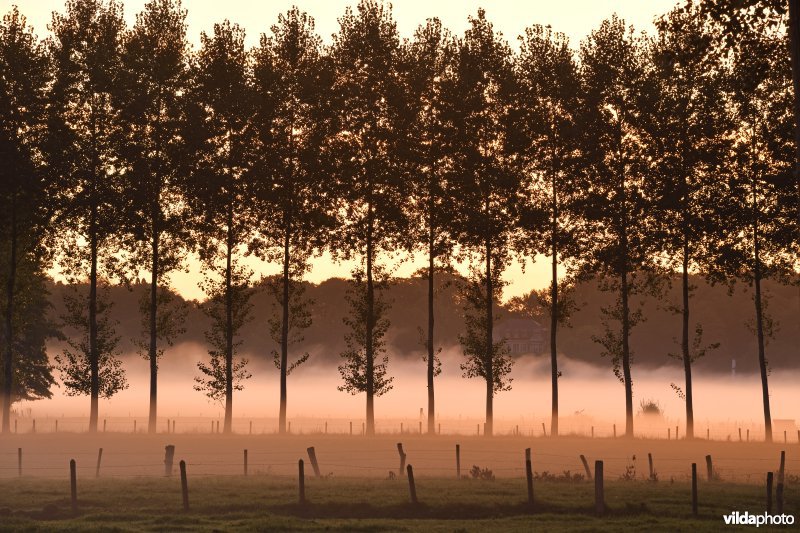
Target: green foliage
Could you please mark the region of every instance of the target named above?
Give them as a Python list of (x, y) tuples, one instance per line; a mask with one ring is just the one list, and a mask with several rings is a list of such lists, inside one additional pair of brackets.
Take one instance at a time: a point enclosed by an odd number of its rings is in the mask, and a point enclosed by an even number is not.
[(209, 363), (198, 362), (198, 368), (202, 375), (195, 378), (195, 390), (203, 393), (211, 399), (223, 403), (227, 403), (233, 390), (243, 390), (243, 381), (250, 378), (251, 374), (245, 369), (249, 360), (237, 357), (242, 341), (237, 334), (245, 324), (252, 320), (252, 306), (250, 302), (253, 292), (248, 283), (253, 272), (241, 267), (236, 267), (229, 270), (230, 279), (207, 274), (202, 285), (203, 290), (208, 296), (207, 300), (200, 305), (203, 311), (211, 321), (210, 329), (205, 333), (206, 340), (211, 347), (208, 352), (210, 357)]
[[(371, 307), (368, 302), (367, 295), (368, 288), (363, 270), (354, 270), (346, 298), (350, 308), (350, 314), (342, 319), (349, 330), (345, 337), (347, 349), (340, 354), (344, 361), (338, 368), (344, 382), (338, 389), (354, 395), (368, 391), (368, 369), (372, 367), (372, 385), (375, 396), (380, 396), (392, 389), (393, 377), (387, 375), (387, 367), (389, 359), (384, 338), (390, 324), (386, 316), (390, 303), (382, 294), (388, 284), (388, 276), (380, 269), (375, 272), (377, 276), (374, 287), (375, 293)], [(371, 322), (371, 346), (367, 342), (367, 322)]]
[(113, 323), (108, 314), (113, 303), (109, 302), (102, 286), (97, 296), (97, 307), (95, 361), (93, 361), (90, 340), (90, 324), (88, 318), (87, 296), (76, 293), (65, 295), (66, 312), (62, 318), (67, 334), (67, 343), (69, 347), (55, 356), (56, 366), (60, 373), (66, 394), (71, 396), (92, 394), (92, 367), (97, 365), (98, 395), (104, 398), (109, 398), (128, 387), (122, 362), (119, 358), (122, 352), (118, 348), (119, 338), (115, 332)]

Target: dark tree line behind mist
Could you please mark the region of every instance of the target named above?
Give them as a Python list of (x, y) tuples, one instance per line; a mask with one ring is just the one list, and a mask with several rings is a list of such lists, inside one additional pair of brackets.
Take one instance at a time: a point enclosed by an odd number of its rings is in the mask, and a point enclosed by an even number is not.
[[(433, 434), (439, 350), (456, 337), (463, 353), (462, 374), (486, 383), (486, 435), (492, 434), (494, 396), (512, 386), (514, 360), (495, 331), (508, 265), (540, 254), (550, 257), (551, 286), (510, 301), (508, 311), (547, 322), (552, 376), (552, 435), (558, 435), (558, 353), (598, 353), (609, 360), (626, 393), (626, 436), (633, 436), (634, 360), (673, 352), (685, 369), (684, 384), (674, 386), (686, 403), (687, 437), (693, 437), (692, 368), (698, 359), (717, 348), (716, 329), (696, 319), (706, 283), (751, 288), (753, 354), (762, 378), (766, 439), (771, 439), (767, 344), (777, 331), (764, 286), (797, 283), (799, 210), (788, 11), (774, 3), (725, 9), (713, 1), (684, 2), (657, 20), (655, 36), (642, 35), (613, 15), (575, 47), (552, 28), (531, 25), (513, 48), (479, 9), (463, 35), (452, 35), (435, 19), (427, 20), (409, 40), (400, 38), (389, 4), (368, 0), (346, 10), (330, 45), (322, 45), (310, 16), (295, 8), (279, 16), (253, 49), (246, 48), (244, 29), (225, 19), (193, 49), (187, 41), (186, 11), (177, 0), (151, 0), (128, 28), (116, 0), (67, 0), (64, 11), (53, 15), (50, 37), (39, 41), (16, 8), (4, 17), (0, 30), (0, 117), (3, 314), (3, 430), (8, 431), (12, 401), (48, 396), (53, 377), (43, 346), (59, 332), (42, 311), (47, 307), (45, 272), (55, 264), (71, 284), (60, 315), (67, 347), (54, 360), (68, 393), (90, 396), (90, 432), (97, 429), (98, 401), (128, 387), (119, 355), (125, 342), (112, 318), (115, 287), (146, 277), (146, 291), (136, 281), (141, 319), (137, 347), (150, 366), (150, 431), (156, 431), (159, 360), (203, 312), (208, 357), (198, 363), (195, 389), (225, 406), (225, 432), (230, 432), (235, 396), (250, 375), (244, 349), (255, 344), (270, 354), (280, 374), (279, 432), (286, 432), (289, 374), (308, 359), (308, 337), (322, 314), (304, 277), (317, 254), (356, 260), (348, 288), (338, 305), (336, 330), (343, 392), (366, 395), (366, 434), (374, 434), (374, 399), (392, 389), (390, 357), (399, 344), (393, 334), (392, 257), (424, 255), (425, 299), (411, 313), (425, 317), (414, 337), (424, 358), (428, 389), (428, 430)], [(191, 253), (200, 259), (205, 303), (191, 309), (171, 290), (170, 275), (185, 268)], [(679, 345), (652, 348), (639, 333), (663, 316), (653, 302), (675, 315), (669, 334)], [(279, 276), (260, 281), (245, 260), (252, 256), (280, 266)], [(437, 308), (444, 293), (450, 297), (449, 316)], [(580, 310), (588, 293), (603, 305)], [(451, 275), (455, 262), (468, 266), (465, 277)], [(458, 332), (451, 332), (453, 308), (461, 315)]]

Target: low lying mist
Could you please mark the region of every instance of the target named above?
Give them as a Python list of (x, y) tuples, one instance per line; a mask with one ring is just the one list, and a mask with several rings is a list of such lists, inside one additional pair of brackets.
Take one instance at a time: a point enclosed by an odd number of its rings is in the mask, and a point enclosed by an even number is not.
[[(611, 435), (615, 423), (620, 434), (624, 431), (624, 388), (608, 368), (560, 357), (562, 376), (559, 380), (561, 433)], [(289, 375), (288, 404), (289, 420), (294, 422), (293, 431), (321, 431), (328, 420), (331, 432), (347, 432), (351, 420), (359, 433), (365, 404), (363, 395), (352, 396), (337, 389), (342, 382), (335, 364), (317, 363), (312, 359)], [(754, 374), (722, 375), (694, 372), (694, 395), (696, 434), (705, 436), (707, 427), (712, 438), (724, 439), (736, 434), (736, 426), (750, 428), (761, 438), (763, 421), (760, 378)], [(223, 417), (223, 406), (193, 389), (197, 361), (206, 359), (206, 346), (185, 342), (168, 350), (159, 367), (159, 418), (195, 419), (190, 423), (181, 422), (183, 431), (208, 431), (208, 421)], [(538, 435), (550, 426), (550, 364), (548, 356), (525, 356), (517, 360), (512, 371), (512, 390), (496, 395), (494, 409), (497, 432), (514, 431)], [(462, 378), (460, 349), (454, 347), (442, 352), (442, 374), (436, 378), (437, 420), (442, 423), (442, 432), (475, 433), (484, 419), (485, 387), (483, 380)], [(390, 359), (389, 372), (394, 378), (392, 390), (375, 401), (378, 431), (410, 430), (418, 431), (421, 409), (427, 413), (426, 369), (423, 359)], [(655, 401), (663, 411), (661, 416), (645, 416), (637, 412), (637, 432), (666, 437), (667, 428), (684, 425), (684, 403), (672, 389), (670, 383), (683, 387), (683, 372), (678, 366), (650, 369), (633, 367), (635, 410), (640, 411), (640, 401)], [(274, 432), (278, 407), (278, 370), (264, 357), (248, 355), (251, 378), (244, 383), (244, 391), (234, 393), (233, 409), (237, 427), (255, 419), (257, 432)], [(129, 388), (99, 405), (101, 418), (135, 418), (144, 429), (148, 411), (149, 381), (148, 361), (133, 354), (124, 357)], [(63, 387), (55, 389), (53, 399), (18, 404), (17, 411), (23, 418), (87, 418), (89, 397), (66, 397)], [(799, 418), (800, 394), (800, 371), (783, 371), (769, 376), (773, 419), (780, 420)], [(123, 422), (111, 420), (113, 430)], [(793, 420), (788, 433), (794, 438)]]

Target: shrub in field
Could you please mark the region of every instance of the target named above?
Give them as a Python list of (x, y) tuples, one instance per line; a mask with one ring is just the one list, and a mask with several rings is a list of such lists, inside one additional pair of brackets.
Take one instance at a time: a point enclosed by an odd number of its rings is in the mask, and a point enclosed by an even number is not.
[(477, 465), (473, 465), (470, 471), (470, 474), (473, 479), (491, 480), (490, 481), (496, 480), (492, 470), (488, 468), (481, 468)]

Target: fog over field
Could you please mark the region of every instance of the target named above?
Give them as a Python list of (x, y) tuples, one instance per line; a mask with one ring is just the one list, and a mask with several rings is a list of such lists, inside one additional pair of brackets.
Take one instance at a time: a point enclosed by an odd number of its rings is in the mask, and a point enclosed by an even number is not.
[[(593, 425), (598, 436), (611, 434), (615, 422), (620, 432), (624, 426), (624, 390), (605, 359), (597, 366), (562, 357), (560, 383), (562, 432), (589, 433)], [(310, 362), (289, 375), (289, 420), (294, 420), (294, 431), (319, 431), (328, 419), (331, 432), (348, 430), (348, 420), (352, 420), (358, 433), (364, 416), (362, 395), (352, 396), (336, 389), (342, 383), (337, 368), (329, 363), (315, 363), (313, 353)], [(754, 429), (753, 438), (761, 438), (762, 407), (760, 382), (757, 374), (722, 375), (699, 372), (695, 374), (695, 417), (698, 435), (705, 435), (708, 426), (713, 438), (724, 439), (740, 426)], [(222, 417), (224, 408), (193, 389), (197, 361), (206, 358), (206, 346), (185, 342), (169, 349), (161, 364), (159, 379), (160, 417), (196, 420), (180, 423), (185, 431), (207, 431), (206, 423), (196, 419)], [(549, 429), (550, 389), (550, 364), (548, 355), (519, 357), (512, 371), (512, 390), (496, 395), (495, 412), (499, 431), (510, 431), (519, 424), (521, 430), (539, 435), (544, 421)], [(443, 432), (474, 432), (484, 413), (485, 386), (481, 380), (464, 379), (459, 365), (464, 358), (457, 347), (442, 352), (442, 373), (436, 380), (437, 417), (443, 425)], [(426, 405), (425, 362), (411, 357), (390, 359), (389, 373), (394, 376), (394, 388), (375, 402), (378, 431), (399, 431), (399, 423), (417, 432), (420, 408)], [(682, 369), (675, 367), (633, 369), (634, 401), (638, 411), (640, 400), (654, 400), (663, 408), (665, 418), (657, 420), (638, 418), (636, 431), (666, 437), (666, 427), (684, 426), (684, 403), (670, 387), (670, 383), (683, 384)], [(239, 419), (239, 431), (246, 431), (246, 419), (257, 419), (257, 431), (274, 432), (278, 407), (278, 370), (261, 356), (248, 355), (251, 378), (245, 382), (243, 391), (234, 393), (234, 417)], [(149, 376), (147, 362), (133, 353), (124, 358), (129, 387), (110, 400), (101, 400), (100, 418), (137, 417), (142, 430), (146, 424)], [(63, 387), (55, 389), (53, 399), (19, 404), (19, 413), (26, 417), (87, 417), (88, 397), (66, 397)], [(800, 371), (782, 371), (771, 376), (771, 398), (774, 419), (798, 419)], [(110, 429), (128, 429), (129, 421), (110, 421)]]

